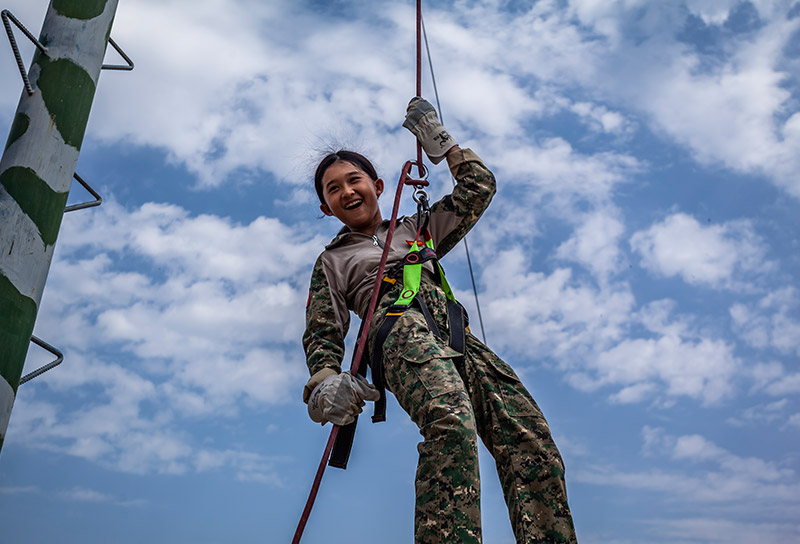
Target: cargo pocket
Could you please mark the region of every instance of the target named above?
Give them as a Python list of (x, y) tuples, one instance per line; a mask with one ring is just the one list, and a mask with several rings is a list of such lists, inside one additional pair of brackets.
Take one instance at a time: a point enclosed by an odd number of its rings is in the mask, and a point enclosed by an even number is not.
[(432, 400), (443, 395), (454, 393), (466, 395), (463, 382), (451, 359), (459, 353), (444, 344), (429, 331), (420, 312), (415, 309), (408, 309), (398, 320), (383, 347), (383, 360), (386, 388), (393, 393), (402, 407), (416, 420), (415, 415), (420, 409), (426, 409)]
[(400, 316), (383, 344), (384, 365), (403, 359), (412, 364), (421, 364), (436, 358), (443, 359), (456, 357), (460, 354), (448, 346), (440, 339), (435, 336), (428, 328), (423, 315), (415, 308), (410, 308)]
[(516, 381), (521, 383), (521, 381), (516, 374), (510, 365), (509, 365), (495, 355), (492, 357), (488, 357), (489, 362), (492, 367), (500, 374), (505, 377), (511, 380)]

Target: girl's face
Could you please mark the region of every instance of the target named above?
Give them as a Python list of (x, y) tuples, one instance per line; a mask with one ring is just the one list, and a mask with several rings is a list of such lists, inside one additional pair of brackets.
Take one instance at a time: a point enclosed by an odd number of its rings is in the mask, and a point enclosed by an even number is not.
[(321, 204), (320, 209), (326, 215), (336, 217), (353, 231), (366, 234), (373, 235), (377, 226), (382, 220), (378, 202), (378, 198), (383, 190), (383, 179), (372, 180), (367, 173), (351, 163), (344, 161), (337, 161), (327, 168), (322, 178), (322, 188), (325, 204)]

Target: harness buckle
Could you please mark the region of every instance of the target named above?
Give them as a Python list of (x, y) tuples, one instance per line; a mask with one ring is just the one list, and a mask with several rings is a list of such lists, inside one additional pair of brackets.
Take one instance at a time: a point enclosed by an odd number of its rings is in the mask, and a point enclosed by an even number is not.
[(392, 304), (387, 310), (385, 316), (399, 316), (403, 314), (409, 307), (409, 305), (401, 304)]
[[(429, 207), (428, 195), (426, 191), (420, 186), (414, 186), (416, 187), (412, 197), (415, 203), (416, 203), (423, 208), (423, 211), (427, 211)], [(425, 186), (429, 185), (426, 181)]]

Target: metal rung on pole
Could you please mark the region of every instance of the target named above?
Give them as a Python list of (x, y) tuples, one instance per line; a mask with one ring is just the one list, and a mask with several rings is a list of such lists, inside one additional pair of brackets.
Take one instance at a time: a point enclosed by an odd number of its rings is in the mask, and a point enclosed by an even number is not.
[(27, 374), (20, 379), (19, 386), (37, 377), (62, 363), (64, 356), (59, 350), (35, 336), (31, 336), (31, 341), (56, 356), (57, 359)]
[(127, 65), (117, 65), (103, 64), (100, 69), (109, 70), (116, 70), (129, 71), (134, 69), (134, 64), (133, 62), (118, 45), (109, 35), (109, 43), (120, 55), (127, 63)]
[(64, 213), (97, 206), (102, 205), (102, 197), (76, 173), (73, 174), (73, 178), (77, 180), (91, 195), (95, 197), (94, 201), (87, 202), (68, 206), (64, 209)]
[(34, 95), (34, 91), (30, 83), (25, 66), (18, 48), (10, 23), (13, 22), (30, 40), (43, 54), (47, 53), (46, 47), (37, 40), (33, 35), (9, 10), (3, 10), (0, 14), (5, 28), (22, 78), (28, 95)]

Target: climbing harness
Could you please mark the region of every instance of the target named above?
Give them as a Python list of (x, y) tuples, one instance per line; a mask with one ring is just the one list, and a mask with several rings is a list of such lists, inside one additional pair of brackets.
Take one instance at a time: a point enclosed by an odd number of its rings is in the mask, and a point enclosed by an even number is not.
[(465, 335), (468, 325), (468, 320), (464, 309), (454, 296), (437, 257), (428, 228), (430, 217), (430, 209), (426, 192), (418, 190), (415, 194), (415, 200), (418, 204), (417, 219), (417, 233), (406, 256), (383, 278), (382, 291), (386, 291), (386, 286), (396, 285), (398, 275), (402, 275), (402, 289), (398, 298), (386, 311), (384, 320), (375, 336), (370, 363), (373, 383), (382, 396), (375, 404), (375, 411), (371, 421), (376, 422), (385, 421), (386, 400), (383, 367), (383, 345), (399, 318), (412, 306), (418, 308), (425, 320), (429, 330), (438, 338), (443, 337), (437, 324), (420, 292), (423, 263), (431, 261), (435, 266), (437, 282), (444, 292), (447, 299), (447, 309), (449, 337), (449, 345), (463, 356), (465, 344)]

